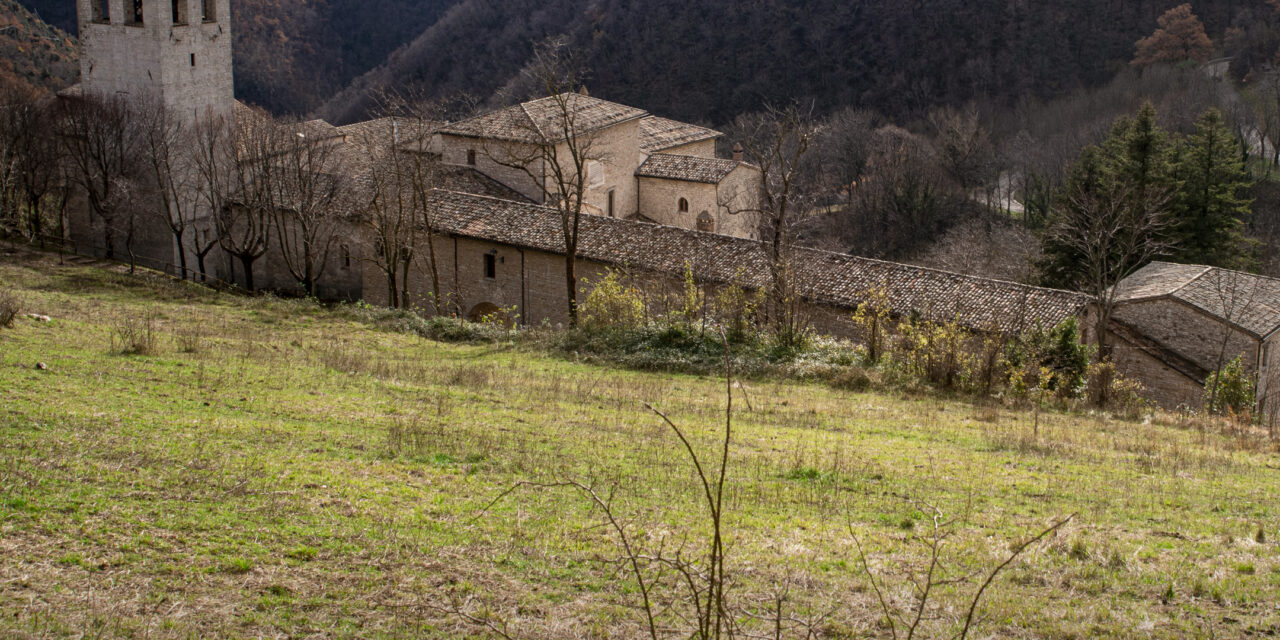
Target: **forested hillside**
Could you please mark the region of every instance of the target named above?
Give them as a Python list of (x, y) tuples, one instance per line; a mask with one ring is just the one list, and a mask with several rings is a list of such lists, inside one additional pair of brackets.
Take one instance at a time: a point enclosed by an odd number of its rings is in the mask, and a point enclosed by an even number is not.
[[(933, 0), (918, 2), (879, 0), (851, 3), (840, 0), (777, 0), (743, 3), (732, 0), (593, 0), (463, 0), (409, 46), (327, 103), (322, 114), (339, 122), (360, 118), (370, 103), (368, 95), (384, 88), (409, 88), (440, 94), (464, 91), (483, 99), (499, 88), (526, 62), (532, 43), (553, 34), (567, 34), (587, 55), (593, 93), (679, 118), (720, 124), (769, 102), (812, 97), (824, 110), (852, 104), (900, 117), (918, 113), (941, 102), (959, 103), (985, 95), (1012, 101), (1028, 96), (1044, 98), (1109, 80), (1134, 57), (1134, 42), (1152, 31), (1159, 16), (1182, 0), (1011, 2), (1004, 0)], [(1265, 0), (1203, 0), (1192, 5), (1219, 43), (1235, 25), (1241, 34), (1273, 12)]]
[[(355, 78), (382, 63), (393, 50), (411, 40), (436, 21), (440, 14), (458, 0), (232, 0), (235, 42), (235, 70), (238, 97), (278, 113), (303, 114), (313, 110)], [(53, 25), (74, 34), (77, 26), (73, 0), (20, 0)]]
[(0, 85), (7, 86), (15, 85), (40, 91), (60, 89), (74, 83), (78, 72), (74, 42), (67, 34), (43, 22), (14, 0), (0, 0)]

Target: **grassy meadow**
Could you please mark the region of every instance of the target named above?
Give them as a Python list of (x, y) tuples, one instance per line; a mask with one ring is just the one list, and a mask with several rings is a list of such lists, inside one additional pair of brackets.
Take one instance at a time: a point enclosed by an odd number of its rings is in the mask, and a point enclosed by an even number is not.
[[(668, 413), (709, 468), (716, 469), (725, 413), (725, 379), (614, 370), (511, 346), (439, 344), (389, 329), (363, 310), (216, 293), (201, 287), (0, 249), (0, 287), (18, 294), (25, 312), (49, 315), (47, 324), (23, 317), (0, 335), (0, 634), (13, 638), (649, 638), (635, 582), (601, 510), (576, 488), (516, 485), (577, 482), (598, 490), (641, 555), (697, 558), (709, 530), (701, 491), (679, 439), (644, 403)], [(1280, 454), (1263, 437), (1172, 415), (1131, 422), (1098, 415), (1030, 411), (933, 395), (861, 393), (767, 379), (743, 381), (736, 392), (725, 502), (727, 598), (745, 637), (906, 638), (902, 623), (888, 624), (880, 600), (910, 623), (916, 603), (911, 581), (927, 570), (935, 521), (942, 524), (936, 580), (915, 637), (952, 638), (977, 586), (1016, 546), (1068, 515), (1072, 521), (1026, 551), (996, 578), (977, 609), (982, 625), (969, 638), (1239, 638), (1280, 634)], [(687, 637), (690, 604), (671, 573), (650, 562), (651, 592), (663, 637)]]

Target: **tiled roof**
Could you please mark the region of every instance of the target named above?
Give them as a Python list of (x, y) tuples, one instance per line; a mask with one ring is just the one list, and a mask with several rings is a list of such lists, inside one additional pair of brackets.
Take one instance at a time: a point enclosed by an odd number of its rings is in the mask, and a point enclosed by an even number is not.
[(656, 154), (649, 157), (635, 172), (638, 177), (654, 178), (711, 184), (718, 184), (743, 163), (733, 160), (662, 154)]
[[(564, 139), (566, 127), (583, 134), (647, 116), (647, 111), (575, 93), (568, 93), (531, 101), (471, 118), (442, 127), (441, 132), (450, 135), (534, 143), (557, 142)], [(568, 111), (569, 123), (564, 122), (564, 111)], [(562, 110), (562, 102), (566, 108)]]
[[(932, 321), (953, 321), (977, 330), (1019, 331), (1037, 325), (1052, 326), (1083, 311), (1090, 298), (1078, 293), (1052, 290), (809, 249), (796, 250), (796, 275), (801, 294), (811, 301), (853, 312), (871, 289), (886, 289), (894, 312), (903, 316), (915, 314)], [(580, 225), (579, 254), (583, 259), (679, 276), (689, 264), (700, 281), (724, 284), (734, 282), (757, 289), (769, 286), (768, 263), (761, 243), (752, 240), (607, 217), (584, 215)], [(454, 192), (437, 192), (435, 218), (436, 227), (445, 233), (560, 254), (565, 248), (557, 210), (545, 207)]]
[(657, 153), (667, 149), (693, 143), (717, 138), (721, 136), (720, 132), (695, 125), (654, 116), (644, 118), (641, 123), (641, 150), (648, 154)]
[(1263, 276), (1214, 267), (1153, 262), (1120, 283), (1117, 293), (1117, 302), (1124, 303), (1167, 297), (1186, 303), (1260, 338), (1265, 338), (1280, 329), (1280, 280)]

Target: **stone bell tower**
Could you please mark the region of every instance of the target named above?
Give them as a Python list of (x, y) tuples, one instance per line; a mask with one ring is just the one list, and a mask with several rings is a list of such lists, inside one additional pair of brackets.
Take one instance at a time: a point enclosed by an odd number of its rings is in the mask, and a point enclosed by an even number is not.
[(230, 0), (76, 0), (82, 49), (81, 62), (81, 88), (87, 93), (136, 96), (151, 95), (160, 99), (174, 113), (194, 120), (209, 112), (230, 116), (234, 107)]

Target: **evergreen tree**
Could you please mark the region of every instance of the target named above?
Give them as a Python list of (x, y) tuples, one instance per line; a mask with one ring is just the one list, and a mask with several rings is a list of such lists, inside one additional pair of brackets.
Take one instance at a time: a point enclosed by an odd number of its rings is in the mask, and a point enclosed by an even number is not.
[(1103, 163), (1110, 178), (1126, 185), (1129, 206), (1149, 206), (1153, 195), (1171, 195), (1176, 187), (1175, 161), (1177, 156), (1176, 147), (1169, 134), (1157, 125), (1157, 111), (1150, 102), (1144, 102), (1134, 118), (1121, 118), (1115, 124), (1108, 138), (1103, 144)]
[(1195, 133), (1187, 139), (1178, 164), (1179, 185), (1176, 214), (1171, 231), (1172, 258), (1178, 262), (1244, 269), (1254, 266), (1253, 248), (1243, 232), (1251, 212), (1251, 202), (1245, 195), (1251, 187), (1251, 178), (1239, 151), (1239, 140), (1228, 128), (1220, 111), (1210, 108), (1197, 120)]
[[(1149, 102), (1141, 106), (1135, 117), (1118, 119), (1101, 147), (1091, 146), (1084, 149), (1071, 169), (1064, 185), (1055, 198), (1053, 214), (1043, 243), (1044, 257), (1040, 265), (1042, 285), (1055, 287), (1088, 290), (1097, 276), (1090, 271), (1089, 260), (1081, 246), (1082, 235), (1091, 232), (1086, 229), (1075, 229), (1074, 233), (1064, 234), (1063, 225), (1081, 225), (1087, 222), (1099, 229), (1110, 228), (1119, 220), (1148, 221), (1163, 217), (1177, 186), (1176, 149), (1168, 133), (1158, 126), (1156, 110)], [(1144, 265), (1122, 255), (1113, 255), (1108, 262), (1116, 272), (1127, 272)], [(1123, 247), (1146, 246), (1160, 239), (1132, 237), (1129, 242), (1114, 243), (1112, 238), (1099, 237), (1094, 241)], [(1099, 220), (1104, 212), (1116, 220)], [(1157, 226), (1147, 226), (1143, 233), (1151, 233)], [(1090, 207), (1092, 212), (1080, 211), (1080, 207)], [(1120, 199), (1115, 203), (1103, 202), (1111, 199)]]

